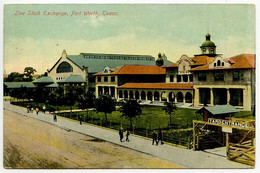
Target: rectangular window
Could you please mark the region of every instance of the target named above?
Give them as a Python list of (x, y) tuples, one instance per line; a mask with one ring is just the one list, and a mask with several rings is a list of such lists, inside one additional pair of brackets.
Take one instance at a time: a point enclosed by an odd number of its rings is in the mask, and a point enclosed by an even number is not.
[(106, 75), (104, 78), (104, 82), (108, 82), (108, 77)]
[(207, 80), (206, 75), (206, 73), (204, 72), (200, 72), (202, 73), (198, 73), (198, 81), (206, 81)]
[(243, 80), (243, 72), (241, 71), (234, 71), (233, 74), (233, 81), (238, 81)]
[(190, 78), (190, 82), (193, 82), (193, 75), (189, 75)]
[(177, 82), (181, 82), (181, 75), (177, 75)]
[(115, 77), (113, 76), (111, 76), (111, 82), (115, 82)]
[(98, 82), (101, 82), (101, 78), (102, 77), (98, 76)]
[(224, 73), (222, 72), (216, 72), (215, 71), (214, 76), (215, 81), (224, 81)]
[(170, 75), (170, 82), (174, 82), (174, 75)]
[(183, 75), (183, 82), (188, 82), (188, 75)]

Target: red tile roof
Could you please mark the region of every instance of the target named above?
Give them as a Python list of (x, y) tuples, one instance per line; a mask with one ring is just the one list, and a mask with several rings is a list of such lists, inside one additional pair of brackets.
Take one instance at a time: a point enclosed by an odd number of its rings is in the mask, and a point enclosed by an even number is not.
[(253, 54), (243, 54), (239, 55), (229, 58), (228, 59), (232, 65), (230, 66), (232, 67), (228, 67), (220, 68), (222, 67), (213, 68), (209, 68), (209, 64), (195, 68), (191, 69), (191, 71), (197, 71), (212, 70), (216, 70), (233, 69), (250, 69), (255, 68), (255, 55)]
[[(191, 61), (191, 66), (199, 66), (208, 64), (215, 59), (214, 57), (202, 56), (196, 56), (188, 59)], [(178, 63), (173, 63), (173, 64), (165, 66), (162, 67), (164, 68), (169, 68), (178, 67)]]
[(215, 57), (201, 56), (196, 56), (190, 59), (192, 62), (192, 64), (190, 65), (194, 66), (197, 65), (195, 66), (200, 65), (204, 65), (208, 64), (215, 59)]
[(125, 84), (120, 86), (119, 88), (122, 89), (131, 89), (129, 88), (134, 89), (177, 89), (188, 90), (192, 90), (193, 88), (193, 83), (127, 83)]
[[(158, 66), (146, 65), (125, 65), (117, 68), (112, 72), (108, 74), (109, 75), (117, 74), (120, 75), (133, 75), (131, 74), (140, 75), (162, 75), (166, 74), (166, 69)], [(98, 72), (100, 73), (96, 73), (95, 75), (106, 75), (102, 72)]]
[(178, 64), (176, 63), (175, 63), (165, 66), (161, 66), (164, 68), (179, 67), (178, 66)]

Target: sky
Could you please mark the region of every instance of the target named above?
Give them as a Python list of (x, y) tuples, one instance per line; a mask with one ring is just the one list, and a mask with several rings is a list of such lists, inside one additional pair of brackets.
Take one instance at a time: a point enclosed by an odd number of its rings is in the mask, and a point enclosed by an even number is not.
[[(25, 67), (32, 66), (37, 70), (37, 74), (41, 74), (52, 67), (61, 55), (64, 48), (68, 55), (77, 55), (81, 53), (102, 53), (146, 55), (151, 55), (157, 58), (159, 52), (164, 53), (170, 61), (175, 62), (184, 54), (191, 57), (196, 54), (200, 53), (200, 46), (205, 40), (205, 35), (209, 32), (211, 35), (211, 39), (216, 45), (217, 53), (221, 53), (226, 58), (244, 53), (255, 54), (255, 7), (249, 4), (235, 5), (236, 4), (224, 5), (217, 4), (213, 5), (184, 4), (180, 5), (173, 4), (123, 5), (47, 5), (20, 5), (13, 4), (4, 6), (4, 61), (3, 66), (6, 73), (14, 72), (18, 72), (22, 73)], [(44, 15), (44, 11), (49, 12), (57, 12), (68, 13), (63, 16), (57, 15)], [(103, 15), (103, 11), (112, 12), (117, 15)], [(98, 15), (91, 16), (83, 14), (88, 11)], [(32, 11), (41, 15), (29, 15)]]

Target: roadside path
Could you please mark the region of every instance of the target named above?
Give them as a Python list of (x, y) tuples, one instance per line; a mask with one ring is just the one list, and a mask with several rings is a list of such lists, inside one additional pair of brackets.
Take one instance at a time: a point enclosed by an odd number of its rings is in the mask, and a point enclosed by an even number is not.
[(184, 149), (165, 144), (157, 146), (153, 145), (151, 140), (136, 136), (130, 135), (130, 142), (120, 142), (118, 132), (99, 127), (84, 123), (83, 125), (80, 125), (79, 122), (58, 116), (58, 121), (56, 122), (53, 121), (53, 116), (49, 114), (45, 114), (40, 111), (37, 116), (35, 112), (33, 113), (27, 113), (26, 108), (18, 107), (20, 106), (11, 105), (10, 102), (4, 101), (4, 109), (6, 109), (23, 115), (29, 117), (36, 119), (55, 125), (64, 129), (68, 131), (72, 130), (90, 136), (102, 139), (134, 150), (152, 155), (159, 158), (164, 159), (179, 165), (189, 168), (250, 168), (250, 166), (245, 165), (227, 160), (225, 156), (212, 153), (208, 152), (188, 150), (189, 149)]

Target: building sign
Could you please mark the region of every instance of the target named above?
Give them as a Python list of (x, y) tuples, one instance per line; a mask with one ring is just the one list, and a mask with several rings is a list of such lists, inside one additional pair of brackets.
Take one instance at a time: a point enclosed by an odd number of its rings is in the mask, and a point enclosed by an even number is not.
[(250, 128), (250, 126), (248, 122), (233, 120), (226, 120), (220, 119), (208, 118), (208, 122), (214, 124), (222, 125), (226, 126), (237, 127), (246, 128)]
[(222, 132), (228, 133), (232, 133), (232, 127), (227, 127), (223, 126), (222, 128)]

